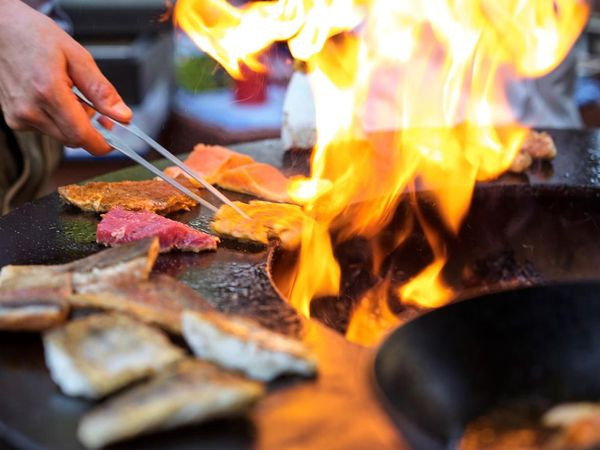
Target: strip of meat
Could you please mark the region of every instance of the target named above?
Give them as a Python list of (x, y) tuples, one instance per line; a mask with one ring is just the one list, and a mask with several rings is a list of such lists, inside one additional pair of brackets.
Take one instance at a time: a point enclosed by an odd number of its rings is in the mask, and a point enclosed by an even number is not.
[(0, 282), (0, 330), (23, 331), (39, 331), (47, 329), (62, 323), (67, 317), (69, 310), (68, 297), (71, 293), (71, 273), (55, 273), (50, 270), (46, 270), (43, 266), (34, 273), (30, 272), (28, 276), (6, 277)]
[(237, 167), (223, 172), (215, 183), (221, 187), (233, 191), (252, 195), (267, 200), (277, 202), (291, 202), (287, 192), (288, 180), (278, 169), (270, 165), (261, 163), (254, 163)]
[[(185, 161), (186, 165), (210, 183), (232, 191), (253, 195), (266, 200), (278, 202), (291, 202), (287, 192), (288, 180), (278, 169), (270, 165), (256, 162), (250, 157), (220, 146), (209, 146), (198, 144)], [(178, 167), (169, 167), (164, 171), (171, 176), (186, 175)]]
[(181, 334), (181, 313), (185, 310), (208, 310), (213, 307), (193, 289), (187, 285), (167, 275), (156, 275), (145, 281), (111, 287), (104, 291), (89, 293), (77, 294), (70, 297), (71, 304), (76, 307), (89, 307), (120, 311), (134, 316), (144, 322), (157, 325), (175, 334)]
[[(153, 180), (109, 182), (91, 182), (81, 186), (75, 184), (59, 187), (58, 191), (63, 200), (76, 206), (85, 211), (106, 212), (113, 208), (118, 207), (134, 211), (151, 211), (163, 215), (182, 210), (189, 210), (196, 205), (195, 201), (163, 181), (155, 179)], [(196, 187), (184, 176), (178, 178), (178, 182), (191, 189)]]
[(267, 245), (270, 240), (279, 240), (283, 249), (292, 250), (299, 247), (303, 222), (307, 217), (299, 206), (280, 203), (274, 203), (262, 201), (252, 201), (248, 203), (238, 202), (233, 202), (251, 218), (246, 220), (238, 214), (230, 207), (226, 205), (221, 206), (215, 215), (211, 224), (212, 230), (223, 236), (243, 240), (247, 240)]
[(155, 236), (159, 238), (161, 252), (167, 252), (173, 249), (178, 249), (184, 251), (198, 252), (206, 250), (215, 250), (219, 241), (218, 238), (194, 229), (187, 225), (158, 215), (151, 212), (141, 211), (129, 211), (119, 208), (115, 208), (106, 213), (98, 225), (96, 234), (98, 243), (109, 246), (116, 246)]
[(245, 317), (225, 315), (216, 311), (184, 311), (183, 316), (183, 334), (189, 346), (199, 358), (214, 362), (226, 368), (243, 371), (249, 377), (265, 381), (269, 381), (284, 373), (298, 374), (311, 377), (316, 371), (317, 363), (315, 356), (299, 341), (266, 329), (256, 322)]
[[(201, 144), (197, 144), (187, 158), (184, 163), (197, 174), (208, 182), (214, 184), (224, 171), (243, 165), (255, 163), (250, 156), (242, 154), (221, 146), (213, 146)], [(172, 166), (165, 169), (165, 173), (173, 177), (182, 175), (187, 176), (181, 169), (175, 166)]]
[(114, 442), (154, 431), (170, 429), (187, 424), (201, 423), (212, 418), (237, 415), (247, 410), (263, 393), (264, 389), (261, 384), (222, 370), (210, 364), (195, 360), (187, 360), (180, 363), (176, 369), (164, 373), (144, 384), (129, 390), (94, 409), (83, 417), (79, 425), (78, 434), (80, 440), (87, 448), (98, 448)]
[(183, 358), (184, 351), (172, 345), (162, 332), (122, 315), (110, 314), (96, 314), (72, 321), (66, 325), (47, 332), (43, 338), (46, 362), (53, 380), (67, 395), (91, 398), (100, 398), (134, 381), (154, 374)]
[(45, 274), (49, 276), (68, 273), (72, 275), (72, 291), (76, 293), (94, 292), (105, 290), (117, 284), (126, 284), (147, 279), (157, 257), (159, 249), (159, 243), (158, 238), (150, 238), (99, 252), (88, 257), (65, 264), (44, 266), (40, 265), (17, 266), (11, 265), (3, 267), (0, 273), (0, 285), (12, 279), (25, 279)]

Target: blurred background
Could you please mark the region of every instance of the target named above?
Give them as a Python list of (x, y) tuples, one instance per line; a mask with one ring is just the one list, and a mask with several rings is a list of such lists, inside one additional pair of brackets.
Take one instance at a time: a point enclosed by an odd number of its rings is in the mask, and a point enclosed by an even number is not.
[[(91, 52), (101, 69), (112, 82), (134, 111), (134, 122), (174, 153), (189, 152), (195, 143), (228, 144), (276, 137), (280, 135), (283, 104), (287, 86), (293, 71), (293, 64), (285, 45), (275, 46), (264, 56), (268, 72), (264, 74), (248, 73), (244, 82), (233, 80), (213, 61), (196, 48), (183, 33), (173, 28), (168, 3), (164, 0), (60, 0), (59, 5), (66, 15), (75, 38)], [(586, 127), (600, 127), (600, 9), (596, 1), (591, 19), (576, 48), (578, 76), (575, 97)], [(132, 164), (116, 152), (101, 158), (93, 158), (81, 149), (66, 148), (60, 169), (47, 185), (42, 195), (53, 191), (58, 186), (86, 179)], [(141, 141), (131, 140), (129, 135), (123, 135), (134, 149), (150, 159), (156, 158)], [(230, 1), (240, 6), (244, 1)]]

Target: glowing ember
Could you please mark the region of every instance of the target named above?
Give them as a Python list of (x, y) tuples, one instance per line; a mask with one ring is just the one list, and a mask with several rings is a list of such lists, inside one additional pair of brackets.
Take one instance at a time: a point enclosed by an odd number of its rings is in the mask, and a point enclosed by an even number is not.
[[(175, 21), (202, 48), (222, 64), (232, 75), (239, 76), (242, 63), (260, 71), (259, 54), (275, 41), (287, 41), (293, 57), (306, 62), (316, 103), (317, 142), (311, 157), (311, 177), (295, 179), (288, 194), (303, 205), (312, 219), (305, 228), (289, 301), (300, 311), (308, 316), (310, 300), (319, 295), (338, 295), (341, 273), (332, 251), (331, 232), (341, 241), (357, 234), (373, 239), (390, 220), (399, 202), (418, 187), (432, 191), (445, 227), (456, 234), (467, 211), (476, 181), (497, 177), (511, 165), (527, 129), (511, 120), (504, 93), (508, 78), (540, 76), (555, 68), (568, 53), (587, 19), (588, 7), (582, 0), (531, 1), (527, 0), (282, 0), (274, 2), (254, 2), (236, 9), (223, 0), (178, 0), (175, 10)], [(435, 308), (451, 300), (453, 295), (440, 276), (446, 261), (446, 248), (438, 230), (426, 223), (413, 199), (413, 216), (409, 224), (421, 225), (435, 258), (423, 271), (398, 290), (401, 301)], [(354, 339), (365, 342), (355, 325), (362, 311), (371, 310), (372, 295), (356, 310), (350, 329)], [(366, 131), (383, 123), (396, 130), (393, 139), (382, 140)], [(387, 86), (385, 103), (376, 100), (380, 86)], [(509, 118), (497, 128), (499, 109)], [(399, 246), (407, 231), (402, 229), (397, 240)], [(374, 248), (374, 253), (380, 261), (382, 248)], [(389, 312), (384, 315), (386, 323), (393, 322)]]

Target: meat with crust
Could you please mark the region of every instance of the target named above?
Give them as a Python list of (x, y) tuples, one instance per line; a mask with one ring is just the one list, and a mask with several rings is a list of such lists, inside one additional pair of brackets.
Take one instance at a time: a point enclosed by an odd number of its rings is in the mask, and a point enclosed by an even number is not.
[(181, 334), (181, 315), (184, 310), (208, 310), (213, 307), (191, 287), (169, 276), (160, 274), (152, 276), (149, 280), (111, 287), (99, 292), (77, 294), (70, 297), (70, 301), (74, 307), (90, 307), (117, 311), (129, 314), (144, 322), (157, 325), (175, 334)]
[(98, 448), (114, 442), (155, 431), (171, 429), (184, 425), (201, 423), (214, 418), (237, 415), (247, 410), (264, 392), (264, 388), (261, 384), (236, 374), (227, 372), (208, 363), (191, 359), (180, 362), (177, 368), (170, 370), (143, 384), (119, 395), (92, 410), (83, 417), (79, 425), (78, 434), (80, 440), (87, 448)]
[(150, 237), (158, 237), (160, 242), (160, 252), (166, 252), (175, 249), (185, 251), (198, 252), (208, 250), (215, 250), (219, 241), (217, 237), (202, 232), (182, 223), (145, 211), (129, 211), (119, 208), (115, 208), (106, 213), (98, 225), (96, 235), (98, 243), (109, 246), (116, 246), (136, 241)]
[(284, 373), (312, 376), (316, 371), (317, 362), (315, 357), (302, 342), (264, 328), (257, 322), (246, 317), (227, 315), (214, 311), (184, 311), (183, 316), (183, 334), (188, 344), (199, 358), (211, 361), (223, 367), (244, 372), (247, 376), (264, 381), (269, 381)]
[(292, 250), (298, 247), (300, 243), (303, 222), (307, 217), (299, 206), (281, 203), (274, 203), (256, 200), (248, 203), (234, 202), (240, 209), (248, 215), (251, 219), (244, 219), (230, 207), (226, 205), (221, 206), (214, 216), (211, 228), (220, 235), (237, 239), (251, 241), (267, 245), (270, 240), (279, 240), (283, 249)]
[[(82, 185), (75, 184), (59, 187), (58, 191), (63, 200), (85, 211), (106, 212), (116, 207), (134, 211), (149, 211), (164, 215), (181, 210), (189, 210), (196, 205), (195, 201), (162, 180), (152, 179), (154, 180), (109, 182), (92, 182)], [(180, 177), (176, 180), (190, 189), (195, 189), (194, 185), (185, 177)]]
[(97, 314), (72, 321), (66, 325), (47, 332), (43, 338), (46, 362), (53, 380), (67, 395), (91, 398), (100, 398), (137, 380), (155, 374), (184, 357), (183, 350), (173, 345), (161, 331), (143, 324), (126, 316), (113, 314)]

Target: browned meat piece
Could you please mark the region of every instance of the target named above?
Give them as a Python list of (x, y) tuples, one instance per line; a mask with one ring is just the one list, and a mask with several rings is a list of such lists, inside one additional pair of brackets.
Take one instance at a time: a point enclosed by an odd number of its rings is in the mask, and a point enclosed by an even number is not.
[(528, 169), (531, 165), (534, 159), (552, 159), (557, 155), (557, 150), (551, 136), (545, 132), (537, 132), (532, 130), (528, 133), (523, 142), (522, 145), (509, 170), (512, 172), (521, 173)]
[[(84, 185), (69, 185), (58, 188), (58, 192), (63, 199), (85, 211), (106, 212), (113, 208), (118, 207), (129, 210), (138, 211), (143, 210), (165, 215), (180, 210), (188, 210), (197, 204), (196, 202), (161, 180), (154, 179), (141, 181), (101, 182), (91, 182)], [(197, 188), (185, 177), (181, 176), (176, 179), (182, 184), (193, 190)]]
[(256, 242), (267, 245), (270, 240), (278, 239), (284, 249), (293, 250), (299, 246), (301, 238), (301, 232), (305, 215), (300, 206), (281, 203), (274, 203), (256, 200), (248, 203), (236, 202), (234, 203), (251, 218), (245, 219), (227, 205), (222, 205), (215, 215), (210, 227), (217, 233), (223, 236)]
[(71, 273), (56, 273), (43, 265), (30, 272), (26, 276), (4, 277), (0, 280), (0, 330), (25, 331), (37, 331), (44, 330), (59, 324), (65, 320), (69, 311), (68, 297), (71, 293)]
[(218, 417), (237, 415), (243, 412), (263, 394), (265, 388), (259, 383), (248, 380), (236, 374), (230, 373), (204, 362), (189, 359), (180, 363), (176, 369), (164, 373), (144, 384), (129, 390), (94, 409), (83, 417), (79, 425), (78, 434), (80, 440), (87, 448), (96, 448), (141, 434), (146, 434), (154, 431), (170, 429), (187, 424), (199, 423)]
[(114, 310), (130, 314), (145, 322), (158, 325), (175, 334), (181, 334), (181, 313), (185, 310), (210, 310), (212, 306), (194, 290), (185, 284), (165, 275), (156, 275), (146, 281), (116, 286), (103, 291), (88, 293), (78, 294), (71, 297), (72, 304), (77, 307), (90, 307)]
[(173, 345), (160, 330), (145, 325), (124, 315), (108, 314), (97, 314), (72, 321), (62, 327), (53, 329), (44, 335), (44, 345), (46, 362), (52, 378), (67, 395), (99, 398), (129, 384), (134, 381), (155, 374), (184, 357), (183, 350)]

